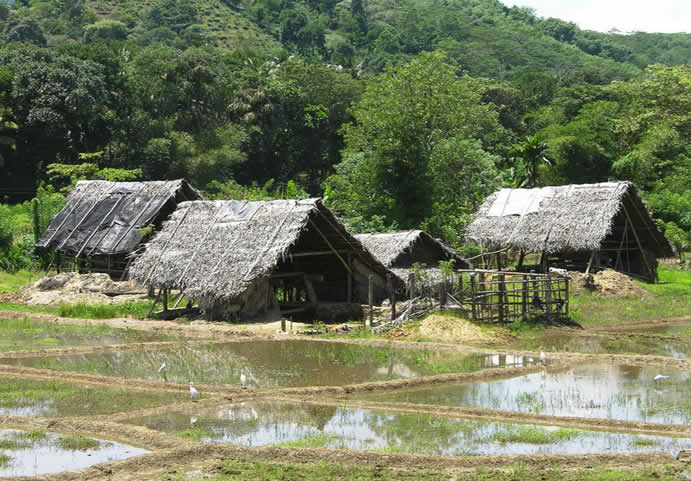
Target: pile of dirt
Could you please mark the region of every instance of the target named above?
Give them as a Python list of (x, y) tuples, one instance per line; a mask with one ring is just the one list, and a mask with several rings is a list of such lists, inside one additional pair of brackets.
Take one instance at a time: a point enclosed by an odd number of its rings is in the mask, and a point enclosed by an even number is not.
[(479, 345), (494, 345), (503, 344), (511, 341), (514, 337), (510, 332), (504, 329), (485, 329), (467, 320), (458, 317), (433, 314), (426, 317), (414, 330), (414, 332), (409, 331), (410, 336), (404, 336), (401, 329), (392, 330), (388, 337), (402, 338), (409, 337), (420, 337), (438, 340), (446, 342)]
[(21, 304), (25, 303), (27, 299), (25, 295), (21, 292), (11, 291), (0, 292), (0, 303), (4, 303)]
[(81, 274), (77, 273), (62, 273), (60, 274), (47, 275), (23, 289), (22, 294), (28, 304), (39, 305), (48, 305), (64, 303), (102, 303), (111, 304), (140, 299), (147, 293), (133, 281), (114, 282), (109, 275), (102, 273)]
[(629, 276), (611, 269), (606, 269), (594, 274), (586, 274), (579, 272), (568, 272), (572, 278), (572, 286), (576, 289), (583, 289), (591, 291), (603, 296), (610, 297), (642, 296), (650, 293), (634, 281)]

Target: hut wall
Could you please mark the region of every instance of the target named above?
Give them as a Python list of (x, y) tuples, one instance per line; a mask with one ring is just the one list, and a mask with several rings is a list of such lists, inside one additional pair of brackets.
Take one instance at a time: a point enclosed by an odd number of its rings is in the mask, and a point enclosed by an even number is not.
[(353, 302), (358, 302), (364, 304), (368, 303), (369, 278), (370, 274), (374, 276), (374, 303), (379, 304), (385, 299), (389, 297), (386, 280), (372, 270), (358, 259), (354, 257), (352, 266), (353, 268)]

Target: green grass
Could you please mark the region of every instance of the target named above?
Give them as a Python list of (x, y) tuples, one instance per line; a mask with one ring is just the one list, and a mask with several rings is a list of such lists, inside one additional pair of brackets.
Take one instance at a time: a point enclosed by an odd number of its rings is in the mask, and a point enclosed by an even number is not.
[(97, 440), (83, 436), (79, 435), (73, 436), (67, 436), (58, 438), (57, 445), (61, 448), (65, 450), (69, 450), (74, 451), (81, 450), (83, 451), (91, 449), (95, 449), (101, 446), (101, 442)]
[(118, 304), (88, 304), (84, 303), (74, 304), (61, 304), (58, 309), (58, 314), (63, 317), (90, 319), (105, 319), (125, 317), (130, 316), (139, 319), (144, 318), (150, 309), (150, 303), (146, 302), (126, 302)]
[(643, 438), (638, 437), (634, 439), (633, 444), (636, 446), (654, 446), (658, 444), (655, 440), (644, 438)]
[(203, 438), (213, 438), (217, 437), (216, 433), (209, 428), (205, 427), (196, 427), (174, 432), (175, 435), (183, 438), (188, 439), (199, 441)]
[(9, 291), (17, 292), (22, 287), (39, 279), (43, 274), (42, 272), (38, 272), (23, 270), (13, 273), (9, 273), (4, 271), (0, 271), (0, 292)]
[[(368, 467), (348, 466), (324, 462), (302, 463), (285, 463), (258, 461), (251, 462), (228, 460), (212, 469), (203, 479), (210, 481), (321, 481), (328, 480), (351, 481), (450, 481), (584, 481), (648, 481), (652, 479), (659, 481), (675, 481), (680, 479), (680, 466), (666, 466), (658, 469), (648, 468), (637, 471), (604, 469), (600, 468), (567, 469), (561, 470), (558, 464), (547, 464), (538, 468), (528, 465), (511, 465), (495, 471), (481, 468), (477, 471), (450, 473), (441, 469), (431, 467), (412, 470), (388, 468), (384, 465)], [(190, 479), (188, 473), (181, 471), (174, 474), (166, 474), (159, 478), (160, 481), (186, 481)]]
[[(0, 408), (4, 410), (36, 408), (37, 414), (46, 417), (63, 417), (102, 414), (109, 414), (117, 412), (156, 407), (188, 398), (185, 394), (131, 392), (113, 388), (109, 389), (98, 389), (69, 384), (54, 380), (50, 381), (29, 380), (11, 377), (0, 377)], [(27, 439), (36, 440), (40, 438), (40, 431), (30, 431), (23, 436)]]
[(0, 453), (0, 468), (3, 468), (7, 466), (11, 463), (11, 457), (3, 453)]
[(579, 293), (572, 296), (570, 302), (571, 313), (573, 320), (582, 324), (611, 324), (623, 322), (651, 320), (679, 317), (687, 315), (691, 312), (691, 272), (674, 269), (660, 264), (659, 271), (660, 282), (653, 284), (636, 281), (651, 294), (631, 296), (620, 298), (610, 298), (588, 293)]
[(319, 448), (325, 448), (333, 441), (340, 438), (336, 435), (324, 433), (321, 433), (316, 435), (297, 440), (278, 443), (275, 446), (288, 447)]
[(53, 314), (58, 314), (59, 310), (58, 306), (32, 305), (9, 303), (0, 303), (0, 310), (16, 312), (44, 313)]
[(493, 440), (500, 443), (515, 443), (538, 444), (551, 444), (576, 438), (581, 434), (580, 431), (573, 429), (560, 428), (552, 431), (536, 427), (518, 427), (506, 431), (498, 433), (493, 436)]

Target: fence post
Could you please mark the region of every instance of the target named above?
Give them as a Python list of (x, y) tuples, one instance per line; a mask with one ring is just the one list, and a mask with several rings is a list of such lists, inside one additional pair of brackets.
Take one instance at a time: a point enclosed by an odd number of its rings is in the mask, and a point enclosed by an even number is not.
[(439, 300), (440, 308), (443, 309), (447, 302), (447, 285), (445, 277), (443, 275), (441, 282), (439, 286)]
[(565, 277), (564, 281), (565, 285), (565, 306), (564, 317), (567, 318), (569, 317), (569, 279)]
[(552, 320), (552, 310), (551, 293), (551, 277), (548, 273), (546, 276), (545, 299), (545, 312), (547, 320), (550, 321)]
[(387, 277), (387, 286), (391, 307), (391, 320), (394, 320), (396, 317), (396, 294), (393, 285), (390, 273)]
[(414, 273), (410, 273), (408, 277), (409, 299), (412, 300), (416, 295), (415, 275)]
[(475, 279), (475, 272), (470, 272), (470, 276), (471, 298), (470, 296), (471, 304), (471, 308), (472, 312), (471, 317), (473, 321), (477, 321), (477, 313), (475, 299), (476, 288)]
[(497, 302), (498, 310), (498, 318), (500, 323), (504, 323), (504, 306), (505, 296), (506, 292), (505, 291), (506, 287), (504, 283), (505, 278), (505, 274), (498, 274), (498, 287), (499, 293)]
[(162, 301), (163, 305), (163, 310), (164, 312), (168, 311), (168, 288), (164, 288), (163, 291), (163, 297)]
[(529, 280), (531, 276), (523, 276), (523, 280), (521, 290), (522, 290), (521, 295), (522, 295), (521, 304), (521, 318), (523, 322), (527, 321), (527, 304), (528, 298)]
[(368, 313), (369, 321), (369, 327), (372, 327), (373, 321), (373, 309), (374, 287), (374, 276), (369, 274), (368, 281), (368, 292), (369, 314)]

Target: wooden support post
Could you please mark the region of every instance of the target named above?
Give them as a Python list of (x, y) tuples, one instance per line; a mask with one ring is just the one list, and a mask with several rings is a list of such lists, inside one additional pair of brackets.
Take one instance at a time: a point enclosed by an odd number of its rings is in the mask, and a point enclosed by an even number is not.
[(394, 288), (393, 288), (391, 276), (389, 274), (388, 279), (389, 287), (390, 291), (391, 313), (391, 320), (397, 319), (396, 318), (396, 292)]
[(589, 273), (593, 263), (595, 257), (597, 252), (595, 249), (594, 251), (592, 251), (585, 273), (586, 274), (588, 274)]
[(443, 277), (439, 286), (439, 299), (440, 309), (443, 309), (447, 302), (447, 285), (445, 277)]
[[(154, 300), (152, 305), (146, 316), (146, 318), (149, 318), (152, 314), (159, 299), (162, 293), (162, 289), (160, 289), (158, 293), (158, 294)], [(149, 289), (153, 289), (152, 285)]]
[(564, 313), (565, 317), (569, 317), (569, 290), (570, 286), (568, 277), (564, 279), (565, 289), (565, 309)]
[(281, 319), (281, 330), (282, 332), (286, 332), (286, 320), (283, 316)]
[[(178, 298), (174, 304), (173, 307), (173, 309), (177, 308), (181, 302), (184, 296), (184, 290), (181, 290)], [(272, 290), (271, 292), (273, 292)]]
[(371, 328), (373, 324), (373, 314), (374, 292), (374, 276), (369, 274), (368, 279), (368, 296), (369, 310), (368, 317), (369, 322), (368, 324)]
[(408, 279), (409, 295), (409, 299), (414, 299), (416, 295), (416, 284), (415, 275), (414, 273), (410, 273)]
[(353, 284), (352, 263), (352, 255), (349, 251), (347, 254), (347, 262), (350, 268), (347, 274), (347, 298), (346, 303), (352, 303), (352, 288)]
[(56, 251), (56, 267), (58, 275), (60, 273), (61, 263), (61, 256), (60, 251)]
[(498, 286), (499, 294), (497, 302), (498, 312), (498, 318), (500, 323), (504, 323), (504, 306), (505, 300), (504, 298), (506, 294), (506, 287), (504, 282), (505, 280), (505, 274), (498, 274)]
[(525, 322), (527, 319), (527, 304), (528, 300), (529, 280), (530, 275), (526, 277), (524, 277), (524, 281), (521, 286), (521, 320)]
[(164, 312), (168, 311), (168, 288), (164, 288), (163, 291), (163, 310)]
[(625, 204), (623, 202), (622, 207), (627, 219), (631, 225), (631, 229), (635, 239), (641, 255), (648, 272), (648, 277), (651, 282), (654, 282), (655, 278), (655, 272), (649, 265), (647, 257), (640, 241), (638, 234), (634, 225), (631, 220), (627, 209)]
[(552, 320), (552, 306), (551, 277), (547, 274), (545, 285), (545, 312), (547, 320), (550, 321)]
[(460, 273), (458, 275), (458, 280), (459, 292), (461, 292), (462, 294), (463, 288), (463, 275), (464, 274)]
[(497, 270), (501, 270), (502, 269), (501, 258), (501, 253), (497, 253), (495, 256), (496, 258), (496, 262)]
[(526, 251), (520, 250), (519, 255), (519, 259), (517, 265), (517, 271), (520, 271), (523, 265), (524, 260), (525, 256), (525, 252)]
[(470, 275), (470, 279), (471, 297), (470, 296), (471, 304), (471, 317), (473, 321), (477, 321), (477, 310), (475, 301), (476, 287), (475, 277), (476, 277), (475, 273), (471, 271)]

